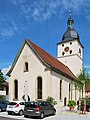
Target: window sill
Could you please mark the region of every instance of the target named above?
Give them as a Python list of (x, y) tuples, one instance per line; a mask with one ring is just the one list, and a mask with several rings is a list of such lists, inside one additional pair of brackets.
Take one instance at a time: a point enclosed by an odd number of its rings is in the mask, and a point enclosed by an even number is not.
[(63, 100), (58, 100), (61, 102), (63, 102)]
[(26, 71), (22, 71), (25, 72), (29, 72), (29, 70), (24, 70)]

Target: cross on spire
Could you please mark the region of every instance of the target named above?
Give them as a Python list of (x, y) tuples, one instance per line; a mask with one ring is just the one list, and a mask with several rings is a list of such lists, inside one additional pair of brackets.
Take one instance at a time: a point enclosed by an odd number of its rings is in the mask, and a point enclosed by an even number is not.
[(72, 12), (73, 11), (69, 10), (69, 15), (71, 19), (72, 17)]

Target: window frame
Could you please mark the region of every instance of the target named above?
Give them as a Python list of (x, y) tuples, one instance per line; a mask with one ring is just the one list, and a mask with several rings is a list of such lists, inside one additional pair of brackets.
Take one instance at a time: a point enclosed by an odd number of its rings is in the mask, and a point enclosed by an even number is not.
[(42, 99), (42, 95), (43, 85), (42, 87), (43, 83), (42, 77), (38, 77), (37, 80), (37, 99)]
[(62, 80), (60, 80), (60, 95), (59, 93), (60, 97), (59, 95), (61, 101), (62, 99)]
[(25, 62), (24, 65), (24, 72), (28, 72), (29, 71), (29, 67), (28, 62)]

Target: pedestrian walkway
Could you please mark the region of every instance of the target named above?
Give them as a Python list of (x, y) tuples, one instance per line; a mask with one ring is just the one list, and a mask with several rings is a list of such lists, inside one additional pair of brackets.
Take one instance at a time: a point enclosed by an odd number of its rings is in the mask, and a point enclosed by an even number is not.
[(78, 113), (77, 109), (73, 110), (75, 111), (70, 111), (68, 107), (66, 106), (67, 107), (57, 108), (56, 107), (57, 113), (58, 114), (74, 114)]
[(57, 113), (58, 114), (73, 114), (86, 115), (90, 115), (90, 112), (86, 112), (86, 114), (83, 113), (77, 110), (77, 106), (74, 110), (75, 111), (71, 111), (70, 112), (69, 107), (65, 106), (67, 107), (57, 108), (56, 107)]
[[(61, 108), (56, 108), (56, 112), (57, 111), (55, 116), (49, 116), (44, 118), (44, 120), (90, 120), (90, 113), (89, 112), (85, 114), (79, 114), (78, 110), (77, 112), (76, 110), (71, 112), (71, 110), (70, 112), (68, 107), (63, 107)], [(15, 119), (16, 120), (35, 120), (35, 118), (24, 118), (24, 116), (14, 115), (8, 115), (7, 112), (0, 112), (0, 119), (2, 117)], [(38, 120), (40, 120), (39, 118)]]

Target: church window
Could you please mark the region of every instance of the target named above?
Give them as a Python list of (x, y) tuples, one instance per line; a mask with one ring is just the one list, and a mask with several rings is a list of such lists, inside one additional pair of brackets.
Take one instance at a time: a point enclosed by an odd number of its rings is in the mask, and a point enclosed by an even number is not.
[(66, 52), (62, 52), (62, 55), (66, 54), (64, 53)]
[(40, 77), (38, 77), (37, 82), (37, 99), (42, 99), (42, 78)]
[(79, 47), (79, 52), (81, 56), (81, 49)]
[(69, 47), (65, 47), (64, 51), (67, 52), (69, 51)]
[(77, 100), (77, 94), (76, 96), (77, 93), (76, 88), (76, 84), (75, 86), (75, 100)]
[(62, 47), (64, 47), (64, 44), (62, 44)]
[(71, 86), (69, 82), (69, 84), (69, 99), (70, 101), (70, 96)]
[(17, 100), (18, 98), (18, 81), (16, 79), (14, 82), (14, 99)]
[(60, 101), (62, 98), (62, 80), (60, 80)]
[(6, 87), (6, 95), (8, 95), (8, 89), (9, 89), (7, 85)]
[(25, 62), (24, 71), (25, 72), (29, 71), (28, 70), (28, 62)]
[(72, 54), (72, 50), (70, 50), (70, 54)]
[(72, 42), (70, 42), (70, 45), (72, 45)]

